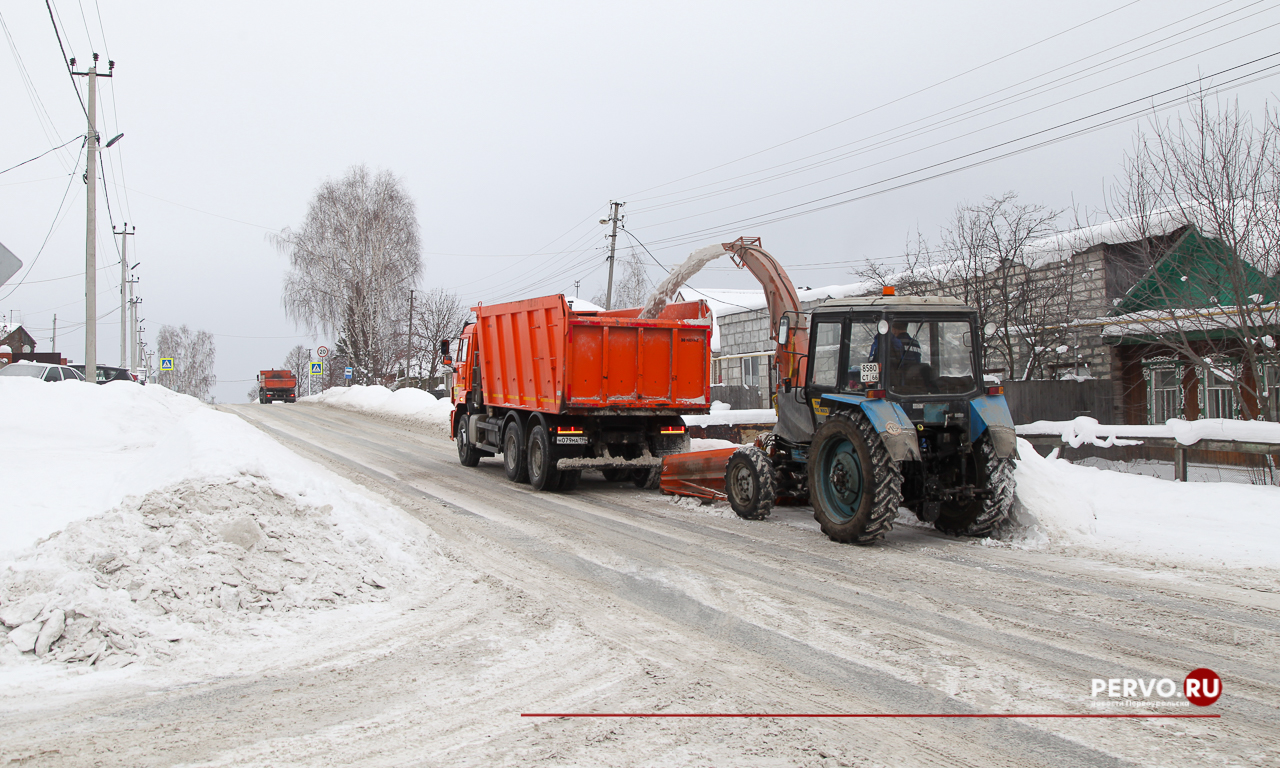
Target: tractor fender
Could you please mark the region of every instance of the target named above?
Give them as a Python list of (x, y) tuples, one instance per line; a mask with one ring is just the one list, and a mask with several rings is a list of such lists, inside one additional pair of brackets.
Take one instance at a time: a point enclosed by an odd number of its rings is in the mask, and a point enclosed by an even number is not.
[(895, 461), (912, 460), (917, 461), (921, 460), (921, 453), (915, 429), (905, 411), (897, 403), (881, 399), (871, 399), (857, 395), (835, 394), (824, 394), (821, 399), (823, 407), (830, 408), (833, 403), (838, 403), (855, 406), (861, 409), (881, 438), (891, 458)]
[(1018, 458), (1014, 423), (1004, 395), (983, 395), (970, 401), (969, 435), (971, 443), (976, 443), (985, 431), (989, 433), (993, 449), (998, 458)]

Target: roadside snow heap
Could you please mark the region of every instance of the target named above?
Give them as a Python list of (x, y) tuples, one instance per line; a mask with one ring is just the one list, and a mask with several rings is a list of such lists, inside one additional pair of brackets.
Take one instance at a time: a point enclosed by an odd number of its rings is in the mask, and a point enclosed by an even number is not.
[(444, 436), (448, 436), (453, 406), (449, 399), (436, 397), (420, 389), (406, 388), (393, 391), (380, 385), (370, 386), (354, 385), (349, 387), (333, 387), (320, 394), (300, 398), (300, 402), (320, 404), (406, 422), (422, 424), (443, 430)]
[(429, 530), (275, 443), (239, 419), (155, 385), (60, 383), (0, 378), (0, 423), (5, 424), (6, 471), (18, 479), (0, 512), (0, 600), (1, 667), (16, 663), (19, 655), (96, 668), (118, 667), (137, 662), (162, 662), (191, 652), (219, 656), (228, 639), (288, 635), (290, 616), (304, 621), (327, 609), (387, 603), (439, 570), (440, 557)]

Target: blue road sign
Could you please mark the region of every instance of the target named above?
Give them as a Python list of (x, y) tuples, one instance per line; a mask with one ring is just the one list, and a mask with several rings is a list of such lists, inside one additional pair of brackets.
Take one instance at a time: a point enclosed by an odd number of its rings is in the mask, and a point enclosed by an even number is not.
[(310, 375), (321, 375), (323, 372), (323, 362), (310, 362)]
[(353, 371), (352, 367), (346, 367), (344, 372), (344, 376), (347, 380), (352, 378)]
[(174, 371), (174, 358), (160, 358), (160, 371)]

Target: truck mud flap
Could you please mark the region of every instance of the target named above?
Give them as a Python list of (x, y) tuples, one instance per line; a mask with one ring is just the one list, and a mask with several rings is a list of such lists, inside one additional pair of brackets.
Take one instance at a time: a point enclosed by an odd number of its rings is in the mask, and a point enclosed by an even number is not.
[(1018, 458), (1014, 423), (1004, 395), (985, 395), (970, 401), (970, 418), (969, 423), (970, 441), (976, 443), (984, 431), (989, 433), (992, 446), (997, 457), (1002, 458)]

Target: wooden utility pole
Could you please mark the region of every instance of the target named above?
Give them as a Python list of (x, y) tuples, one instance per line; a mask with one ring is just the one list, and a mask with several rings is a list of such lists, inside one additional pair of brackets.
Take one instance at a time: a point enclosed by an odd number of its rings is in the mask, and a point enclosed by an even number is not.
[(411, 374), (411, 367), (413, 348), (413, 324), (414, 302), (414, 289), (410, 289), (409, 316), (405, 374), (407, 379)]
[(610, 237), (611, 242), (608, 260), (608, 281), (606, 295), (606, 310), (611, 310), (614, 267), (618, 224), (620, 220), (620, 208), (626, 203), (611, 201), (611, 214), (609, 218), (601, 221), (602, 224), (612, 222), (612, 231)]

